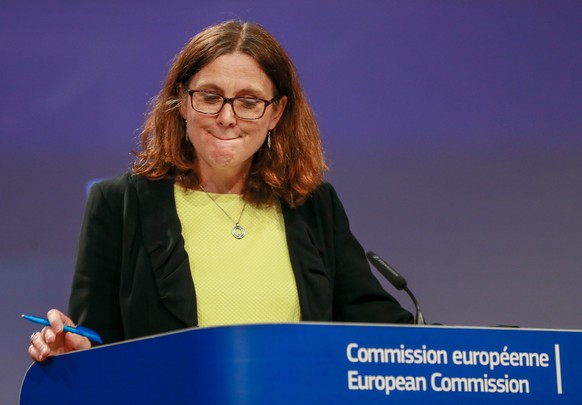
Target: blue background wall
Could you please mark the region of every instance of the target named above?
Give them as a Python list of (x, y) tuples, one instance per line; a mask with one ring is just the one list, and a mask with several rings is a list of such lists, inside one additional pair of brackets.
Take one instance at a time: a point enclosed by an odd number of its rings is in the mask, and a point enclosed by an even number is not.
[[(295, 1), (291, 2), (253, 1), (192, 2), (171, 0), (162, 2), (127, 2), (106, 6), (71, 1), (3, 3), (0, 7), (0, 170), (3, 186), (0, 195), (0, 308), (3, 324), (0, 351), (0, 403), (16, 403), (21, 378), (30, 362), (26, 353), (27, 339), (35, 327), (20, 320), (19, 313), (43, 314), (50, 307), (66, 308), (87, 181), (117, 175), (127, 169), (148, 100), (157, 93), (172, 58), (191, 36), (209, 24), (233, 18), (261, 22), (281, 41), (295, 61), (320, 124), (331, 169), (328, 177), (344, 201), (353, 229), (366, 249), (376, 251), (407, 277), (429, 321), (455, 325), (487, 325), (512, 324), (527, 327), (581, 329), (582, 197), (582, 4), (578, 1)], [(390, 289), (410, 309), (408, 297)]]

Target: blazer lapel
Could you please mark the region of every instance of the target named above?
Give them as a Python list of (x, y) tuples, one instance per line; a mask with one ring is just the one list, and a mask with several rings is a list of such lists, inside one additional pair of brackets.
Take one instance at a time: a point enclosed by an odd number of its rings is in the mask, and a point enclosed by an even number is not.
[(187, 253), (184, 247), (184, 242), (181, 231), (181, 225), (176, 211), (172, 180), (151, 181), (139, 176), (132, 176), (138, 197), (142, 230), (145, 248), (149, 255), (161, 299), (167, 309), (187, 326), (197, 326), (197, 313), (195, 292)]
[(312, 213), (304, 207), (292, 208), (282, 203), (282, 210), (285, 223), (286, 235), (290, 259), (297, 286), (301, 312), (301, 320), (306, 321), (326, 321), (332, 319), (332, 281), (331, 276), (327, 270), (324, 261), (325, 254), (322, 244), (317, 239), (314, 231), (309, 224)]

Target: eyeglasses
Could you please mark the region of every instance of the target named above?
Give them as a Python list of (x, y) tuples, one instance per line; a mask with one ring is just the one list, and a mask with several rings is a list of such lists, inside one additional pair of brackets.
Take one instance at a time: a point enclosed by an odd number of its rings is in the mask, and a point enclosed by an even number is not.
[(276, 98), (269, 100), (253, 97), (241, 97), (227, 98), (213, 92), (198, 90), (189, 90), (186, 92), (190, 95), (192, 109), (200, 113), (210, 115), (217, 115), (227, 103), (231, 105), (234, 113), (238, 118), (246, 120), (256, 120), (262, 118), (266, 110), (267, 106), (275, 102)]

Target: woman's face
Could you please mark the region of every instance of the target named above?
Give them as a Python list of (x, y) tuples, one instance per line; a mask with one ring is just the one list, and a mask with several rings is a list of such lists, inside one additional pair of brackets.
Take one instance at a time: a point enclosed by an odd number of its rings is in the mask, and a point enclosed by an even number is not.
[[(192, 107), (190, 95), (180, 106), (181, 115), (187, 122), (187, 135), (196, 152), (199, 174), (203, 177), (209, 171), (222, 171), (229, 170), (233, 173), (246, 174), (250, 168), (254, 153), (263, 145), (268, 131), (276, 127), (286, 105), (286, 97), (282, 98), (279, 103), (269, 104), (262, 118), (255, 120), (242, 120), (235, 115), (231, 104), (225, 103), (218, 115), (206, 115), (195, 111)], [(270, 101), (274, 96), (274, 85), (252, 57), (241, 53), (233, 53), (221, 56), (210, 63), (193, 76), (186, 90), (204, 90), (227, 98), (242, 97), (255, 97)]]

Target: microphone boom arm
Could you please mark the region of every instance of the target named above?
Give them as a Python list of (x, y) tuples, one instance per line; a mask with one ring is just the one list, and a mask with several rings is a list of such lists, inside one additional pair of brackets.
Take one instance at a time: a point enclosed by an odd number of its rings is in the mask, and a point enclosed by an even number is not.
[(373, 252), (369, 251), (366, 255), (371, 264), (398, 290), (404, 290), (409, 296), (414, 303), (416, 312), (415, 317), (415, 324), (420, 325), (424, 325), (426, 324), (418, 302), (416, 298), (407, 286), (407, 281), (385, 261), (379, 256)]

